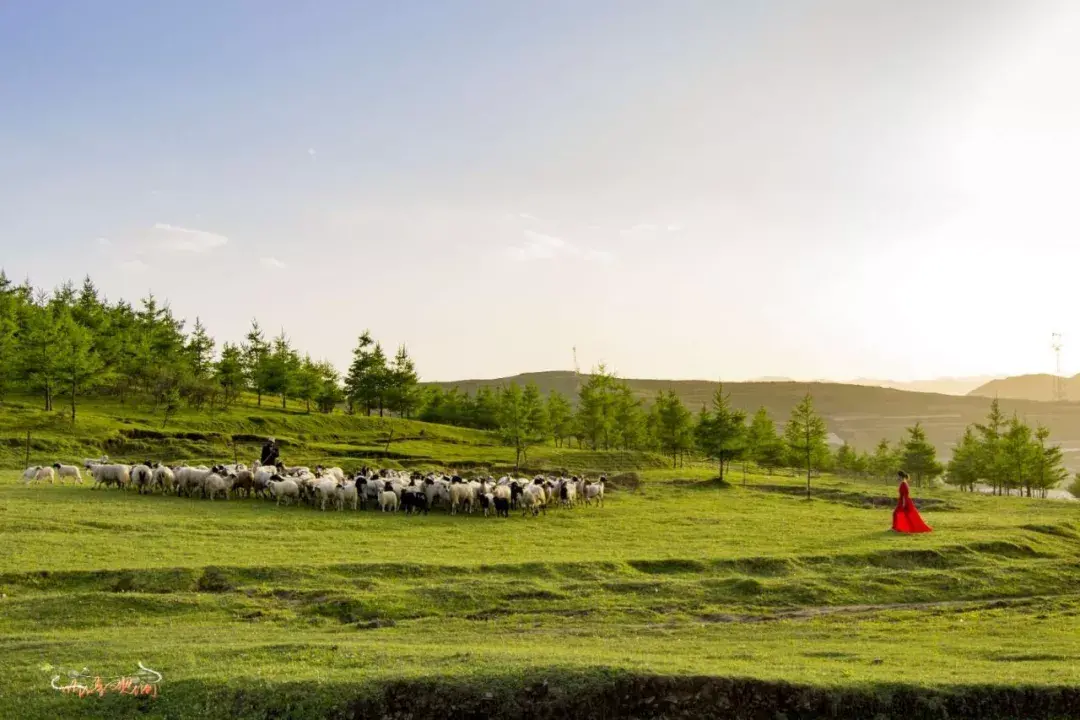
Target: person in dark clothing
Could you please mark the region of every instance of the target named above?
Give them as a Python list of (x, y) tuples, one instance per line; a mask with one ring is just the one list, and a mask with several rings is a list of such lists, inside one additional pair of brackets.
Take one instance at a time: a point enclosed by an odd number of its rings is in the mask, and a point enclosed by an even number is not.
[(279, 458), (279, 450), (275, 438), (271, 437), (262, 445), (260, 464), (266, 466), (276, 465)]

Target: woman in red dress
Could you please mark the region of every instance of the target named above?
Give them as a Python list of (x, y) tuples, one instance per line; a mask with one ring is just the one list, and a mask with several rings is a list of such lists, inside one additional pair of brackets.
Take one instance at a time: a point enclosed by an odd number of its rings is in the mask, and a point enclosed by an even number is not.
[(892, 531), (904, 533), (916, 533), (931, 532), (931, 528), (925, 524), (910, 497), (910, 492), (908, 482), (908, 474), (903, 471), (899, 471), (898, 475), (900, 479), (898, 503), (893, 514)]

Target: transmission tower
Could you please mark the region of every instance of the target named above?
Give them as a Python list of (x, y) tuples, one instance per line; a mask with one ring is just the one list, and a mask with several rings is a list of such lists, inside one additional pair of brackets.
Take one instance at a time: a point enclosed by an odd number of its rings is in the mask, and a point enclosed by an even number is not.
[(1066, 400), (1064, 380), (1062, 373), (1061, 352), (1063, 348), (1062, 335), (1059, 333), (1053, 333), (1051, 346), (1055, 354), (1055, 368), (1053, 398), (1055, 402), (1062, 402)]

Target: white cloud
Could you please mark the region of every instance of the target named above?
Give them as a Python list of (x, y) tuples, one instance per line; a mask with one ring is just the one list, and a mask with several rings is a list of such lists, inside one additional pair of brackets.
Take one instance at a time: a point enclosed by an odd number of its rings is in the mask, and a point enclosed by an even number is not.
[(666, 228), (668, 232), (679, 232), (683, 230), (683, 226), (678, 224), (669, 224)]
[(137, 259), (128, 260), (119, 262), (118, 266), (121, 270), (133, 272), (140, 271), (144, 271), (149, 269), (149, 266), (141, 260)]
[(608, 262), (613, 258), (609, 253), (588, 248), (582, 248), (567, 241), (562, 238), (529, 230), (523, 232), (524, 240), (522, 244), (509, 248), (510, 255), (521, 261), (552, 259), (563, 257), (581, 257), (591, 261)]
[(538, 221), (538, 218), (528, 213), (519, 213), (518, 216), (523, 219), (531, 221)]
[(271, 257), (264, 257), (260, 259), (261, 264), (265, 267), (277, 269), (282, 269), (287, 267), (286, 263), (274, 257), (270, 256)]
[(215, 233), (201, 230), (184, 228), (162, 223), (156, 223), (153, 227), (153, 231), (163, 238), (159, 245), (164, 249), (177, 252), (204, 253), (225, 245), (228, 241), (228, 237)]
[(309, 148), (307, 151), (309, 155), (312, 159), (315, 159), (316, 155), (316, 150), (313, 148)]
[(620, 230), (619, 233), (623, 236), (628, 236), (643, 233), (649, 233), (657, 231), (659, 229), (657, 225), (651, 224), (638, 224), (626, 229)]

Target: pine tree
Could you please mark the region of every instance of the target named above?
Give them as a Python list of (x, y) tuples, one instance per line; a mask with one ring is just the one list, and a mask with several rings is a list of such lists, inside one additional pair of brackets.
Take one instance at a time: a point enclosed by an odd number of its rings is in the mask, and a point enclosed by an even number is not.
[(581, 431), (593, 450), (612, 448), (611, 440), (615, 429), (614, 424), (615, 376), (607, 372), (606, 368), (602, 363), (592, 373), (579, 390), (579, 400), (576, 418)]
[(546, 405), (548, 420), (548, 425), (554, 438), (556, 446), (561, 446), (570, 435), (572, 431), (572, 409), (568, 400), (556, 390), (551, 390), (548, 396)]
[(390, 372), (385, 354), (380, 343), (376, 343), (371, 356), (371, 367), (364, 387), (370, 415), (371, 409), (377, 406), (380, 417), (384, 416), (384, 411), (388, 389), (390, 385)]
[(251, 327), (246, 336), (243, 351), (245, 371), (247, 384), (257, 395), (257, 405), (261, 407), (262, 394), (266, 392), (270, 374), (269, 363), (270, 348), (257, 321), (253, 319)]
[(1033, 441), (1031, 429), (1014, 414), (1007, 426), (1001, 442), (1001, 456), (1004, 462), (1005, 470), (1001, 481), (1006, 494), (1011, 494), (1013, 489), (1027, 489), (1029, 496), (1032, 476), (1035, 470), (1039, 448)]
[(225, 343), (222, 348), (221, 356), (215, 368), (214, 379), (224, 392), (224, 406), (229, 406), (238, 398), (245, 385), (244, 357), (241, 348), (230, 343)]
[(931, 481), (942, 473), (943, 469), (936, 459), (936, 451), (933, 445), (928, 441), (920, 423), (916, 422), (914, 426), (907, 429), (908, 436), (903, 443), (901, 466), (914, 480), (917, 487), (922, 487), (923, 481)]
[[(1058, 486), (1068, 479), (1069, 475), (1064, 466), (1062, 449), (1056, 445), (1047, 445), (1046, 442), (1049, 438), (1049, 429), (1040, 425), (1036, 428), (1035, 435), (1037, 444), (1036, 467), (1032, 483), (1042, 497), (1046, 497), (1048, 491)], [(1031, 496), (1030, 488), (1027, 496)]]
[(625, 450), (639, 449), (643, 443), (645, 434), (645, 420), (641, 402), (635, 396), (631, 388), (624, 383), (618, 383), (614, 390), (611, 405), (613, 434), (617, 439), (618, 445)]
[(389, 380), (387, 384), (387, 405), (391, 412), (395, 412), (404, 417), (409, 417), (418, 404), (418, 378), (413, 361), (408, 354), (406, 347), (402, 345), (398, 349), (392, 364), (389, 369)]
[(1008, 464), (1003, 451), (1004, 435), (1006, 428), (1006, 422), (1004, 416), (1001, 412), (997, 398), (991, 401), (990, 411), (984, 424), (975, 424), (975, 428), (979, 435), (979, 451), (977, 459), (978, 477), (989, 482), (993, 488), (995, 494), (999, 494), (1004, 487), (1008, 473)]
[(869, 459), (869, 465), (868, 469), (872, 477), (885, 480), (890, 481), (898, 469), (899, 463), (888, 440), (883, 438), (877, 445), (874, 453)]
[(659, 392), (652, 411), (654, 416), (653, 425), (658, 446), (663, 453), (670, 454), (674, 467), (676, 467), (678, 455), (693, 446), (693, 422), (692, 417), (680, 398), (673, 390)]
[(67, 393), (70, 401), (71, 419), (73, 426), (76, 420), (76, 409), (77, 397), (99, 384), (104, 379), (102, 362), (94, 350), (90, 332), (77, 324), (69, 315), (60, 321), (61, 350), (57, 369), (57, 377)]
[(310, 414), (312, 401), (317, 398), (321, 387), (322, 378), (319, 369), (309, 355), (305, 355), (295, 376), (293, 384), (293, 390), (297, 399), (305, 402), (305, 412)]
[(328, 362), (324, 361), (316, 364), (316, 370), (320, 378), (319, 388), (315, 399), (320, 412), (327, 414), (332, 413), (335, 407), (343, 400), (344, 396), (339, 380), (338, 371)]
[(722, 382), (714, 393), (711, 412), (703, 407), (695, 429), (695, 438), (698, 449), (708, 458), (718, 462), (720, 482), (724, 481), (725, 472), (731, 461), (739, 459), (745, 450), (746, 436), (746, 417), (744, 412), (733, 408), (730, 403), (730, 394), (724, 392)]
[(946, 482), (963, 490), (973, 491), (975, 484), (979, 481), (978, 466), (980, 447), (972, 426), (968, 426), (960, 440), (953, 449), (952, 456), (947, 466)]
[(21, 346), (20, 358), (22, 362), (20, 375), (29, 386), (43, 393), (44, 409), (50, 412), (53, 408), (53, 396), (59, 377), (59, 355), (61, 351), (60, 330), (54, 309), (46, 304), (42, 295), (30, 308), (27, 331)]
[(807, 498), (810, 499), (811, 485), (811, 476), (813, 469), (819, 468), (828, 456), (828, 448), (826, 443), (827, 431), (825, 422), (815, 411), (812, 398), (809, 391), (800, 402), (793, 408), (784, 433), (785, 440), (793, 466), (797, 463), (804, 464), (806, 470), (807, 486)]
[(287, 399), (292, 391), (301, 362), (283, 329), (280, 334), (274, 338), (266, 365), (265, 392), (276, 394), (280, 396), (283, 410), (287, 407)]
[(765, 407), (760, 407), (753, 417), (747, 431), (747, 452), (748, 458), (761, 468), (765, 469), (771, 474), (777, 468), (784, 464), (786, 449), (783, 439), (779, 436), (774, 422)]
[(531, 441), (531, 408), (527, 406), (522, 390), (517, 384), (512, 382), (508, 387), (501, 390), (499, 394), (499, 433), (504, 443), (511, 446), (515, 449), (515, 467), (519, 467), (522, 457)]
[(842, 474), (853, 475), (857, 473), (858, 455), (848, 443), (845, 442), (837, 448), (835, 460), (835, 472)]

